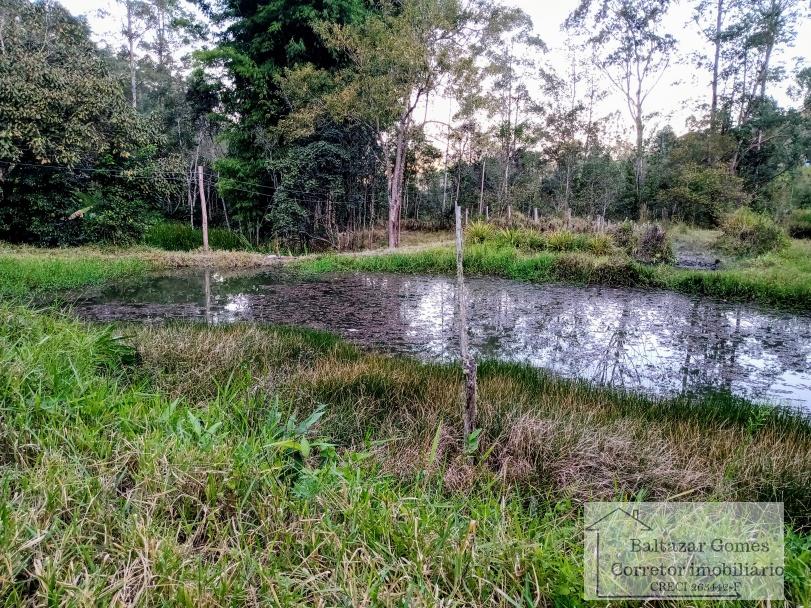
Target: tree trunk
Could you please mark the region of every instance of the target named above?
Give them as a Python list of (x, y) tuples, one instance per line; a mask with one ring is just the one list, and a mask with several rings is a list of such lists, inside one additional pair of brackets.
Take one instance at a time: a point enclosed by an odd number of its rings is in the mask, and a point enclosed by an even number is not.
[(717, 129), (718, 91), (721, 44), (721, 32), (723, 20), (723, 16), (724, 0), (718, 0), (717, 4), (716, 21), (716, 26), (714, 40), (714, 47), (713, 74), (711, 86), (710, 128), (714, 133)]
[(126, 37), (128, 41), (128, 58), (130, 74), (131, 99), (132, 107), (137, 110), (137, 87), (136, 80), (135, 57), (135, 33), (133, 29), (132, 15), (133, 9), (131, 0), (127, 0), (126, 6), (127, 16), (127, 26)]
[(639, 210), (640, 219), (642, 222), (647, 215), (646, 203), (643, 200), (643, 195), (642, 190), (645, 179), (644, 138), (644, 126), (642, 116), (641, 91), (639, 91), (637, 98), (637, 113), (635, 118), (636, 136), (635, 169), (635, 192)]
[(479, 206), (479, 216), (483, 215), (484, 211), (483, 206), (483, 199), (485, 182), (486, 170), (486, 158), (484, 158), (482, 162), (482, 173), (480, 193)]
[(202, 165), (198, 165), (198, 176), (200, 197), (203, 240), (203, 249), (206, 253), (209, 251), (208, 228), (208, 218), (206, 200), (204, 182), (203, 169)]
[(475, 359), (471, 355), (469, 351), (469, 341), (467, 311), (467, 297), (464, 279), (463, 254), (463, 237), (461, 211), (461, 207), (456, 204), (455, 212), (456, 265), (457, 269), (457, 294), (460, 340), (460, 353), (465, 382), (465, 399), (462, 414), (464, 437), (466, 442), (476, 428), (477, 410), (477, 371)]
[(394, 165), (391, 171), (389, 189), (388, 245), (391, 249), (399, 246), (400, 225), (400, 212), (406, 159), (407, 135), (409, 116), (405, 111), (398, 122), (395, 143), (395, 154)]

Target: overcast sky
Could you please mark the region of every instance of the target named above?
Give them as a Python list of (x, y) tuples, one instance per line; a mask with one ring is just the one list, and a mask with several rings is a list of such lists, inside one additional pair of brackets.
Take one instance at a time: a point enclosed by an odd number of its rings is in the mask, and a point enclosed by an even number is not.
[[(681, 63), (675, 62), (649, 98), (647, 112), (658, 112), (661, 116), (649, 122), (648, 133), (668, 123), (678, 132), (684, 132), (686, 119), (690, 117), (699, 101), (705, 101), (709, 93), (709, 74), (699, 72), (686, 60)], [(572, 9), (578, 4), (578, 0), (513, 0), (515, 4), (531, 16), (536, 32), (550, 48), (544, 59), (563, 72), (566, 67), (564, 48), (567, 36), (560, 29), (561, 24)], [(683, 59), (694, 52), (711, 53), (691, 19), (694, 0), (678, 2), (668, 14), (667, 29), (678, 39), (678, 53)], [(75, 14), (86, 15), (98, 36), (115, 34), (121, 30), (121, 7), (113, 0), (62, 0), (63, 4)], [(773, 65), (783, 64), (791, 71), (799, 57), (809, 60), (811, 53), (811, 20), (805, 19), (798, 27), (797, 41), (794, 47), (778, 54), (774, 59)], [(614, 94), (602, 103), (602, 113), (607, 114), (613, 110), (623, 110), (625, 106), (622, 98)], [(770, 94), (784, 104), (791, 104), (785, 92), (787, 84), (771, 84)], [(431, 111), (447, 118), (447, 110), (440, 107)], [(626, 109), (622, 115), (624, 124), (631, 128)], [(108, 13), (106, 17), (99, 17), (97, 13), (100, 9)]]

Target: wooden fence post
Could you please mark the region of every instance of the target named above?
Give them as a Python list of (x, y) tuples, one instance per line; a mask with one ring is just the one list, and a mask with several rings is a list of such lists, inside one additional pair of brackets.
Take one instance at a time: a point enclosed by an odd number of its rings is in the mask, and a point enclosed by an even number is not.
[(198, 175), (200, 198), (202, 223), (203, 241), (203, 250), (207, 253), (209, 250), (208, 227), (207, 209), (205, 196), (204, 181), (203, 169), (202, 165), (198, 165)]
[(462, 414), (465, 443), (476, 428), (477, 408), (477, 371), (475, 359), (471, 355), (469, 351), (469, 341), (467, 311), (467, 297), (464, 279), (463, 256), (463, 237), (461, 213), (460, 205), (456, 205), (455, 214), (457, 285), (457, 296), (460, 333), (460, 350), (461, 360), (465, 381), (465, 402)]

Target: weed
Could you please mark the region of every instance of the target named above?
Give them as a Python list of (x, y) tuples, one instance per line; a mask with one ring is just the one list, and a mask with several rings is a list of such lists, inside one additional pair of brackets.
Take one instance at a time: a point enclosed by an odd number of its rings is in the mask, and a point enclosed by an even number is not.
[(722, 239), (722, 245), (734, 253), (740, 255), (758, 255), (773, 251), (778, 251), (786, 248), (789, 243), (785, 233), (778, 225), (769, 218), (745, 208), (741, 208), (735, 212), (724, 217), (721, 223)]

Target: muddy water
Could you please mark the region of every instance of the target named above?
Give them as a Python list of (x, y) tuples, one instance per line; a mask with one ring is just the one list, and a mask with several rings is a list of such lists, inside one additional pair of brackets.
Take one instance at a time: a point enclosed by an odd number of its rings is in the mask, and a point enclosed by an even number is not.
[[(551, 285), (531, 285), (490, 278), (478, 278), (467, 281), (471, 297), (472, 343), (479, 357), (529, 363), (561, 374), (624, 388), (670, 395), (712, 388), (763, 401), (811, 410), (811, 317), (657, 291)], [(109, 287), (91, 294), (78, 305), (79, 314), (94, 320), (135, 320), (157, 322), (173, 319), (192, 319), (214, 323), (251, 322), (298, 325), (334, 331), (363, 346), (433, 361), (453, 361), (458, 350), (454, 282), (444, 277), (344, 274), (305, 279), (277, 271), (247, 274), (206, 271), (152, 277), (136, 282)]]

